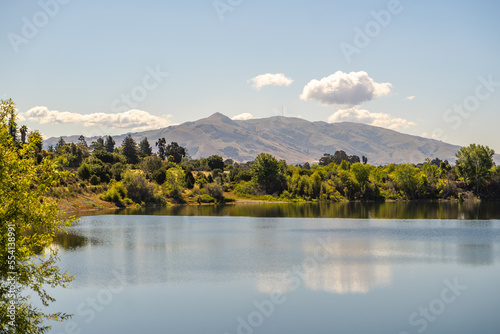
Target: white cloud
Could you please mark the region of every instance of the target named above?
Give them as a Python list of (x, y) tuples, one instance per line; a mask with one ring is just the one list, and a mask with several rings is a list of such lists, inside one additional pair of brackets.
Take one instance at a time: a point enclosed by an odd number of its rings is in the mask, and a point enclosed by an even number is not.
[(406, 97), (407, 98), (405, 99), (410, 101), (416, 98), (415, 97), (415, 96), (410, 96)]
[(279, 86), (288, 86), (292, 84), (293, 80), (287, 77), (282, 73), (275, 74), (268, 73), (259, 75), (247, 81), (253, 83), (252, 87), (257, 90), (259, 90), (263, 87), (268, 85)]
[(392, 118), (389, 114), (383, 113), (373, 113), (367, 110), (354, 108), (348, 108), (339, 110), (333, 114), (328, 118), (328, 123), (343, 122), (354, 122), (363, 123), (375, 126), (382, 127), (395, 130), (398, 129), (404, 129), (416, 125), (416, 123), (400, 118)]
[(236, 115), (230, 119), (234, 120), (247, 120), (252, 119), (254, 118), (252, 114), (248, 113), (242, 113), (240, 114)]
[(443, 140), (443, 137), (441, 136), (437, 133), (429, 134), (427, 132), (423, 132), (425, 133), (422, 133), (421, 137), (428, 138), (428, 139)]
[(53, 123), (63, 124), (68, 123), (80, 123), (87, 127), (101, 127), (125, 129), (129, 129), (133, 131), (142, 131), (152, 129), (156, 129), (172, 125), (170, 119), (172, 115), (161, 117), (153, 115), (145, 111), (133, 109), (123, 112), (111, 114), (103, 113), (82, 114), (69, 112), (62, 112), (55, 110), (50, 110), (44, 106), (38, 106), (28, 110), (25, 114), (29, 120), (39, 122), (40, 124)]
[(392, 84), (388, 83), (376, 83), (365, 71), (346, 73), (338, 70), (336, 73), (324, 78), (320, 80), (312, 80), (304, 87), (303, 92), (300, 97), (303, 100), (317, 100), (324, 105), (336, 105), (353, 106), (358, 105), (364, 102), (372, 100), (378, 97), (385, 96), (391, 92)]

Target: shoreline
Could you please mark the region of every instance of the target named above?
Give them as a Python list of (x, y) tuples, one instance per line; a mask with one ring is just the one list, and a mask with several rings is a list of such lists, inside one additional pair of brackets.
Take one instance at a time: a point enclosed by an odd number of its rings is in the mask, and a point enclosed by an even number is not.
[[(472, 203), (489, 202), (489, 200), (473, 199), (468, 199), (461, 201), (454, 199), (435, 199), (413, 200), (392, 200), (390, 199), (382, 201), (344, 201), (338, 202), (304, 201), (279, 201), (239, 198), (233, 199), (235, 201), (221, 204), (209, 203), (199, 204), (195, 202), (180, 203), (170, 203), (166, 206), (145, 206), (133, 205), (125, 207), (120, 207), (112, 203), (101, 200), (98, 196), (93, 196), (89, 197), (78, 194), (75, 198), (68, 199), (68, 198), (58, 200), (58, 206), (62, 213), (66, 215), (75, 215), (89, 213), (96, 213), (108, 211), (110, 212), (127, 209), (156, 208), (160, 208), (174, 206), (205, 206), (228, 205), (266, 204), (297, 204), (348, 203), (362, 203), (366, 204), (373, 203), (451, 203)], [(494, 201), (500, 201), (500, 200), (491, 200)]]

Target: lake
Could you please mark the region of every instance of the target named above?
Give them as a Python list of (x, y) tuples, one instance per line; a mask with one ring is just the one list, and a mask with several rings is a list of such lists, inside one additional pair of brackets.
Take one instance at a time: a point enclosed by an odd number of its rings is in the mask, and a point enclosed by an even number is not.
[(162, 209), (146, 209), (83, 217), (65, 236), (58, 236), (54, 246), (60, 249), (61, 267), (77, 277), (69, 288), (50, 290), (57, 300), (50, 310), (75, 314), (73, 319), (63, 324), (53, 323), (52, 333), (287, 333), (499, 333), (500, 319), (497, 314), (500, 304), (500, 220), (499, 203), (449, 203), (398, 203), (276, 204), (173, 207)]

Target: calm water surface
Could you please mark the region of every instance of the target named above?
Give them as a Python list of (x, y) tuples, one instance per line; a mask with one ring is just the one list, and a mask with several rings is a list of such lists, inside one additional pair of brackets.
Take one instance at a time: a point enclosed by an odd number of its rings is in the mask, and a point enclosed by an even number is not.
[[(269, 206), (269, 212), (261, 206), (230, 207), (176, 208), (176, 212), (161, 210), (84, 217), (67, 235), (58, 237), (56, 247), (60, 248), (61, 266), (77, 277), (69, 288), (52, 291), (57, 299), (51, 310), (75, 314), (71, 322), (53, 325), (53, 333), (371, 333), (499, 333), (500, 279), (500, 223), (494, 209), (428, 207), (427, 212), (400, 207), (314, 207), (291, 205)], [(356, 218), (308, 218), (315, 214), (320, 217), (347, 217), (351, 209)], [(412, 211), (418, 219), (408, 219)], [(193, 216), (201, 211), (206, 216)]]

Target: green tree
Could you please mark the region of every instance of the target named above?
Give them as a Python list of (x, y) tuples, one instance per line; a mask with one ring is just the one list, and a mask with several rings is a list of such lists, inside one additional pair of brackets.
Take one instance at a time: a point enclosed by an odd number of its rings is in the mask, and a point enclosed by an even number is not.
[(163, 169), (158, 169), (153, 172), (152, 176), (152, 180), (154, 180), (157, 184), (161, 185), (165, 182), (166, 178), (166, 170), (162, 168)]
[(334, 158), (331, 154), (325, 153), (319, 160), (319, 165), (321, 166), (325, 166), (329, 165), (329, 164), (334, 162)]
[(127, 163), (131, 164), (135, 164), (139, 161), (138, 157), (138, 153), (137, 146), (135, 141), (130, 134), (128, 134), (123, 141), (122, 146), (122, 154), (126, 157), (127, 161)]
[(62, 154), (64, 153), (63, 150), (66, 145), (66, 143), (65, 141), (61, 136), (55, 147), (55, 150), (57, 154)]
[(370, 171), (370, 167), (360, 163), (358, 162), (351, 165), (350, 170), (356, 180), (359, 184), (362, 190), (363, 192), (366, 186), (366, 185), (369, 181)]
[(211, 171), (212, 170), (218, 169), (223, 170), (224, 168), (224, 162), (222, 157), (218, 155), (213, 155), (207, 158), (207, 164)]
[(102, 137), (98, 137), (96, 140), (91, 143), (90, 148), (94, 151), (105, 150), (104, 140)]
[(193, 189), (195, 183), (195, 179), (191, 171), (188, 171), (186, 174), (185, 182), (186, 184), (186, 188), (191, 189)]
[(425, 190), (427, 183), (427, 179), (424, 173), (417, 168), (410, 164), (400, 164), (396, 165), (394, 173), (394, 179), (399, 190), (400, 190), (405, 194), (408, 199), (414, 199), (422, 195)]
[[(18, 147), (14, 145), (9, 126), (10, 121), (16, 118), (13, 100), (1, 100), (0, 105), (0, 200), (0, 275), (1, 282), (16, 282), (13, 292), (4, 284), (0, 285), (0, 333), (47, 333), (51, 328), (46, 324), (47, 319), (64, 320), (70, 317), (65, 313), (46, 314), (43, 309), (32, 304), (32, 298), (37, 294), (43, 306), (47, 306), (55, 300), (45, 290), (47, 286), (55, 287), (60, 286), (64, 287), (73, 279), (57, 267), (57, 251), (50, 248), (55, 233), (64, 229), (71, 221), (62, 217), (55, 201), (45, 196), (50, 188), (58, 184), (60, 180), (69, 177), (68, 173), (60, 171), (53, 160), (43, 159), (38, 163), (36, 157), (42, 137), (32, 137), (28, 144)], [(15, 307), (10, 309), (12, 298), (16, 298)], [(46, 252), (45, 257), (37, 256), (42, 250)]]
[(34, 144), (36, 154), (38, 154), (42, 151), (43, 139), (42, 135), (41, 134), (38, 130), (37, 130), (30, 132), (30, 134), (28, 136), (28, 141), (30, 144)]
[(106, 151), (110, 153), (112, 153), (114, 149), (115, 145), (115, 141), (114, 140), (111, 136), (107, 136), (104, 146)]
[(80, 144), (82, 144), (80, 145), (88, 150), (88, 146), (85, 138), (83, 135), (80, 135), (78, 139)]
[(158, 148), (158, 156), (163, 160), (165, 160), (166, 156), (166, 142), (165, 138), (159, 138), (156, 142), (155, 144)]
[(137, 203), (154, 203), (159, 204), (162, 202), (161, 197), (157, 194), (158, 190), (158, 186), (151, 183), (146, 180), (141, 174), (132, 172), (133, 171), (127, 171), (123, 178), (123, 183), (127, 190), (128, 197)]
[(281, 193), (284, 188), (286, 184), (286, 180), (285, 176), (283, 172), (282, 164), (275, 158), (271, 154), (261, 153), (256, 158), (254, 163), (251, 168), (252, 176), (254, 180), (266, 193), (266, 194)]
[(139, 154), (143, 157), (148, 157), (152, 155), (152, 149), (148, 140), (147, 141), (147, 137), (145, 137), (139, 144)]
[(166, 179), (164, 183), (164, 186), (167, 192), (167, 196), (179, 202), (184, 202), (182, 197), (182, 193), (185, 187), (185, 181), (186, 177), (183, 169), (179, 165), (174, 167), (170, 168), (166, 171)]
[(173, 159), (173, 162), (177, 163), (177, 164), (181, 162), (183, 157), (185, 157), (187, 152), (185, 148), (179, 145), (175, 142), (171, 142), (166, 148), (165, 153), (167, 157), (172, 155)]
[(28, 127), (26, 125), (22, 125), (19, 130), (19, 131), (21, 135), (21, 142), (23, 145), (27, 143), (26, 142), (28, 131)]
[(82, 163), (78, 169), (77, 172), (78, 177), (83, 180), (86, 180), (90, 179), (91, 175), (91, 173), (89, 165), (85, 163)]
[(467, 147), (461, 148), (456, 154), (457, 159), (456, 164), (460, 175), (464, 178), (468, 185), (472, 186), (475, 190), (478, 194), (480, 189), (491, 177), (490, 170), (493, 166), (493, 157), (495, 152), (487, 146), (472, 144)]

